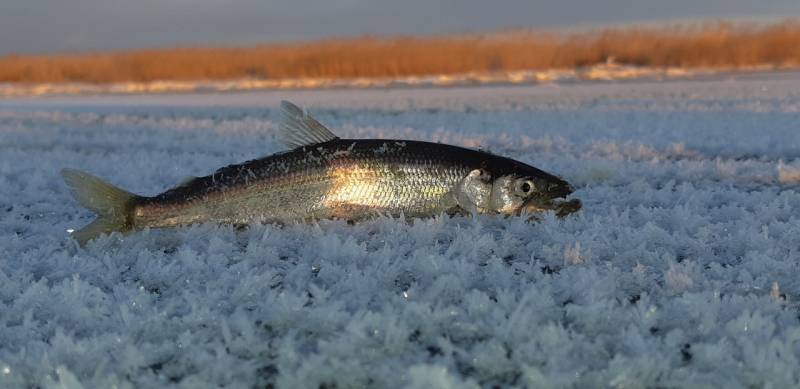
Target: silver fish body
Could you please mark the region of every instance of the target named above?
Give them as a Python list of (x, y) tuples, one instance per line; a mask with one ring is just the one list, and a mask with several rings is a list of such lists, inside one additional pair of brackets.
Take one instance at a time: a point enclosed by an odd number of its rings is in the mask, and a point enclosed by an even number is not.
[(64, 170), (64, 176), (79, 202), (101, 215), (96, 221), (77, 233), (76, 238), (82, 243), (102, 233), (177, 226), (208, 222), (241, 225), (253, 223), (290, 223), (335, 218), (357, 221), (380, 215), (415, 217), (427, 217), (445, 213), (491, 213), (510, 214), (551, 209), (568, 214), (581, 206), (575, 201), (557, 204), (552, 200), (572, 193), (570, 185), (561, 179), (519, 161), (477, 150), (442, 144), (408, 140), (340, 139), (296, 106), (285, 102), (284, 139), (292, 150), (220, 169), (209, 176), (196, 178), (153, 197), (137, 196), (113, 187), (87, 174), (71, 170)]

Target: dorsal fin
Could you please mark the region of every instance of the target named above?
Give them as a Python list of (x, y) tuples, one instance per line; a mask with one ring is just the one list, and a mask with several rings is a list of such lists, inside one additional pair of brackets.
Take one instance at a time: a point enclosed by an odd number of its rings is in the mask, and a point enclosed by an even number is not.
[(292, 149), (331, 141), (339, 138), (323, 125), (311, 116), (304, 110), (292, 103), (287, 101), (281, 101), (281, 110), (282, 116), (279, 128), (279, 140)]

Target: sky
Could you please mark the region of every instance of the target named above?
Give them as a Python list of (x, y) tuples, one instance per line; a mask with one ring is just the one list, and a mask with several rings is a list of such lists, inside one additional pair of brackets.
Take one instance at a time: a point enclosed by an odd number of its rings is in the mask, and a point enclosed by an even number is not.
[(179, 46), (222, 45), (246, 45), (264, 42), (304, 40), (342, 36), (471, 32), (523, 27), (552, 28), (592, 26), (646, 22), (725, 18), (767, 19), (800, 16), (800, 0), (558, 0), (215, 0), (1, 0), (0, 6), (0, 54), (46, 53)]

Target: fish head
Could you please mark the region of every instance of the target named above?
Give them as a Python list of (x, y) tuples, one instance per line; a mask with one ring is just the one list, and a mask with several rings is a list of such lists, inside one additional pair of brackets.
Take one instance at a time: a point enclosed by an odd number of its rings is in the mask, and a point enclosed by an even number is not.
[[(533, 180), (535, 187), (531, 190), (519, 212), (525, 214), (538, 213), (544, 211), (551, 210), (555, 212), (557, 216), (562, 217), (577, 211), (581, 208), (582, 204), (579, 199), (566, 200), (567, 197), (574, 192), (574, 188), (566, 181), (560, 178), (553, 176), (545, 178), (540, 177)], [(523, 189), (528, 187), (523, 185)]]
[(509, 174), (500, 176), (493, 180), (489, 203), (494, 212), (509, 215), (536, 213), (553, 209), (560, 217), (578, 210), (580, 206), (580, 200), (563, 201), (568, 196), (575, 190), (569, 183), (562, 179), (548, 174), (544, 175), (540, 174), (521, 175), (517, 174)]
[(503, 158), (491, 164), (485, 165), (480, 169), (474, 170), (470, 175), (464, 190), (468, 191), (478, 212), (510, 215), (531, 214), (552, 210), (559, 216), (565, 216), (576, 211), (581, 208), (581, 202), (576, 199), (567, 201), (566, 197), (574, 192), (574, 188), (566, 181), (561, 178), (520, 162)]

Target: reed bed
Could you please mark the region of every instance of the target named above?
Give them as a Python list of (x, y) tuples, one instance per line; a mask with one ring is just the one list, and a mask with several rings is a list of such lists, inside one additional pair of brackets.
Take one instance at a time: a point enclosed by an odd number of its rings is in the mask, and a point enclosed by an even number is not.
[(7, 55), (0, 58), (0, 83), (48, 83), (71, 82), (89, 83), (146, 82), (161, 80), (222, 80), (248, 78), (252, 79), (399, 77), (540, 69), (560, 69), (581, 67), (604, 63), (612, 57), (617, 63), (651, 67), (686, 67), (741, 68), (766, 65), (779, 66), (800, 66), (800, 19), (770, 24), (749, 24), (725, 22), (619, 27), (567, 32), (521, 30), (480, 34), (386, 37), (366, 37), (274, 44), (246, 47), (210, 48), (174, 48), (95, 53), (40, 55)]

